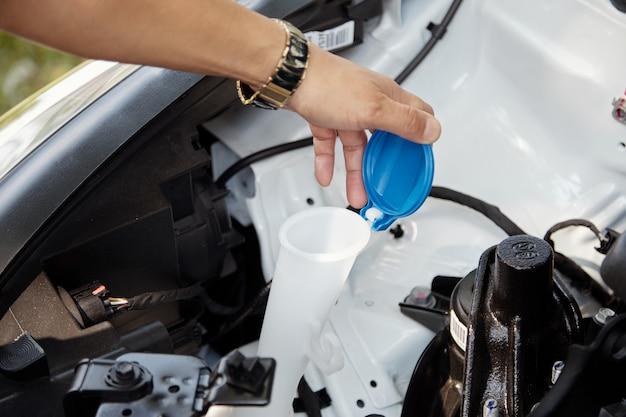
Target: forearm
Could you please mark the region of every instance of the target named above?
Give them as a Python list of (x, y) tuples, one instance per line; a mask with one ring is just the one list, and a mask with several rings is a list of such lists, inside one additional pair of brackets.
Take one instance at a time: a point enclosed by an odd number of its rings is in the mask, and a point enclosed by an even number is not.
[(85, 57), (151, 65), (241, 79), (253, 85), (261, 85), (272, 72), (279, 59), (285, 40), (285, 33), (280, 25), (229, 0), (62, 0), (0, 0), (0, 28), (44, 44)]

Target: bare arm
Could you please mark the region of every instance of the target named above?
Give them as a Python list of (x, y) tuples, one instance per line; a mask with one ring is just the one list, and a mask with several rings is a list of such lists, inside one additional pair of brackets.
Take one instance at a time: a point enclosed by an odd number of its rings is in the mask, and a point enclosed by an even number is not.
[[(85, 57), (164, 67), (243, 80), (254, 86), (261, 86), (274, 70), (284, 46), (285, 32), (277, 23), (229, 0), (0, 0), (0, 28), (44, 44)], [(416, 96), (404, 90), (388, 77), (370, 71), (316, 47), (312, 47), (308, 69), (304, 80), (288, 103), (288, 107), (299, 114), (309, 122), (314, 139), (316, 177), (323, 186), (331, 182), (334, 160), (334, 144), (337, 137), (343, 142), (347, 174), (348, 201), (355, 207), (365, 205), (366, 197), (361, 176), (362, 155), (366, 142), (365, 129), (385, 129), (417, 142), (431, 143), (439, 137), (441, 129), (429, 105)]]
[(253, 84), (262, 84), (272, 72), (280, 56), (285, 35), (281, 27), (271, 20), (247, 9), (230, 0), (2, 0), (0, 4), (0, 27), (14, 33), (49, 46), (85, 57), (164, 67), (200, 73), (238, 78)]

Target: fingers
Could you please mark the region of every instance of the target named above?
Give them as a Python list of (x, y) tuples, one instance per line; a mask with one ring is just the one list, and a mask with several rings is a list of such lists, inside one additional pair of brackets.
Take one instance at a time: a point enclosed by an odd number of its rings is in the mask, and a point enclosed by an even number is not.
[[(339, 136), (343, 145), (343, 150), (346, 167), (346, 183), (347, 197), (349, 202), (353, 207), (358, 208), (363, 207), (367, 201), (367, 196), (364, 187), (361, 173), (363, 153), (367, 142), (367, 138), (364, 131), (340, 131)], [(333, 129), (324, 128), (311, 124), (310, 126), (313, 137), (313, 141), (315, 156), (315, 174), (318, 182), (323, 186), (327, 186), (331, 182), (334, 168), (335, 146), (337, 131)]]
[(336, 130), (319, 127), (311, 124), (310, 128), (313, 135), (313, 141), (315, 157), (315, 172), (316, 178), (320, 185), (325, 186), (329, 185), (332, 179), (334, 167), (335, 151), (335, 143), (337, 134)]
[(441, 133), (441, 127), (437, 119), (430, 113), (417, 107), (396, 101), (386, 97), (372, 106), (367, 118), (371, 120), (365, 120), (363, 124), (368, 126), (372, 126), (377, 129), (385, 130), (419, 143), (432, 143), (438, 139)]
[(343, 150), (346, 168), (346, 186), (348, 202), (355, 208), (361, 208), (367, 203), (367, 195), (364, 186), (362, 176), (362, 162), (364, 150), (367, 142), (367, 138), (364, 131), (339, 131), (339, 136), (343, 145)]
[(420, 98), (414, 95), (398, 86), (395, 99), (400, 102), (419, 109), (428, 113), (434, 116), (434, 111), (432, 107), (426, 102)]

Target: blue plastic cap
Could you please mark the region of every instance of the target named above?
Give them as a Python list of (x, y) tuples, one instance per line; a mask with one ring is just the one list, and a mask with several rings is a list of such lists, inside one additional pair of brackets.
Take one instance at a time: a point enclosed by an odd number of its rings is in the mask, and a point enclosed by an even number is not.
[[(373, 220), (371, 228), (376, 231), (385, 230), (398, 218), (407, 216), (415, 212), (424, 202), (428, 196), (432, 186), (434, 171), (434, 159), (431, 145), (424, 145), (409, 141), (391, 133), (383, 131), (376, 131), (371, 137), (366, 147), (363, 162), (363, 178), (366, 191), (369, 199), (367, 205), (360, 211), (360, 215), (367, 220)], [(370, 218), (365, 214), (372, 208), (377, 210), (370, 211)], [(372, 212), (378, 215), (371, 219)]]

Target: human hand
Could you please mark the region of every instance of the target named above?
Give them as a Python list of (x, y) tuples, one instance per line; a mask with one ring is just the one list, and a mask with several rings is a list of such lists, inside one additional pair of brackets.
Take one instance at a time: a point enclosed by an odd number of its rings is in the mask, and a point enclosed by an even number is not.
[(348, 201), (354, 207), (359, 208), (365, 205), (367, 198), (362, 179), (362, 158), (367, 141), (365, 129), (372, 131), (378, 129), (389, 131), (407, 139), (420, 143), (432, 143), (440, 137), (441, 126), (435, 117), (431, 106), (416, 96), (404, 90), (390, 78), (361, 67), (341, 57), (322, 50), (314, 45), (310, 45), (311, 50), (308, 67), (305, 78), (288, 103), (287, 107), (296, 112), (308, 121), (314, 138), (315, 166), (315, 174), (318, 181), (322, 186), (327, 186), (331, 181), (333, 175), (335, 142), (337, 135), (342, 142), (347, 175), (346, 184)]

